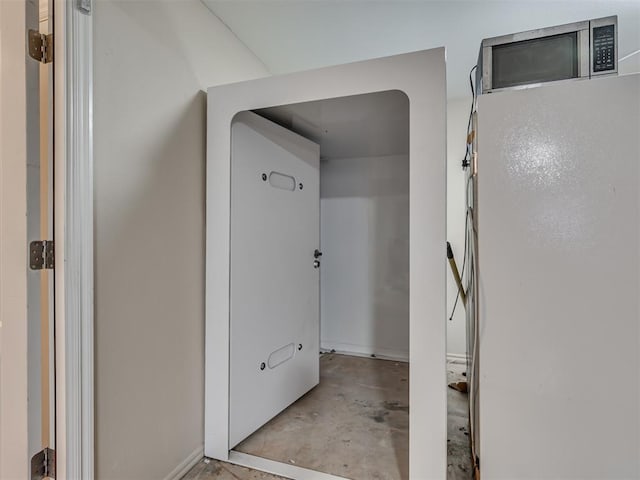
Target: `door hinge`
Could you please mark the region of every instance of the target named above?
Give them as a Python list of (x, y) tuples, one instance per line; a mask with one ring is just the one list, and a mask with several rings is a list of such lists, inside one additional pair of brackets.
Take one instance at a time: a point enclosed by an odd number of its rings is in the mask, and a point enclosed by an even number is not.
[(30, 267), (32, 270), (53, 269), (55, 265), (54, 260), (55, 255), (54, 242), (51, 240), (45, 240), (43, 241), (32, 241), (30, 244)]
[(32, 457), (31, 462), (31, 480), (41, 480), (47, 478), (55, 479), (56, 467), (55, 454), (55, 450), (49, 448), (45, 448)]
[(54, 49), (53, 44), (53, 34), (42, 34), (36, 30), (30, 29), (28, 33), (28, 50), (31, 57), (40, 62), (46, 64), (53, 61), (53, 53)]

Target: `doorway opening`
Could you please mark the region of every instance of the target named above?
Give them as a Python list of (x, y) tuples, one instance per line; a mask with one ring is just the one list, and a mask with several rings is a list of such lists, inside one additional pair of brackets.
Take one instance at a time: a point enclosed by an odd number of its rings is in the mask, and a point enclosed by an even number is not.
[[(56, 385), (55, 366), (54, 263), (54, 106), (54, 65), (50, 58), (37, 56), (27, 59), (27, 163), (26, 167), (27, 221), (27, 240), (29, 248), (27, 279), (27, 327), (28, 337), (27, 354), (28, 376), (28, 454), (32, 476), (37, 474), (37, 468), (47, 456), (54, 454), (56, 446), (56, 405), (55, 401)], [(53, 3), (49, 0), (29, 1), (25, 3), (29, 37), (50, 38), (53, 34)]]
[(392, 90), (244, 111), (234, 117), (231, 127), (230, 389), (229, 447), (236, 456), (254, 457), (354, 480), (375, 478), (406, 479), (409, 473), (409, 100), (402, 91)]

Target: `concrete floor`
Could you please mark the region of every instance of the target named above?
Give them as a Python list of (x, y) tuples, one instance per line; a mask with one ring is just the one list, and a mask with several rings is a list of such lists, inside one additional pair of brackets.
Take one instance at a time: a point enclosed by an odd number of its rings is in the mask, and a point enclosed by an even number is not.
[[(330, 354), (322, 355), (320, 363), (321, 379), (318, 386), (239, 445), (236, 450), (274, 460), (341, 476), (355, 480), (404, 480), (408, 478), (408, 364), (376, 359)], [(468, 426), (467, 395), (448, 388), (448, 480), (467, 480), (472, 478)], [(275, 480), (279, 477), (213, 460), (203, 460), (186, 475), (183, 480), (227, 479), (242, 480)], [(464, 364), (448, 363), (448, 382), (463, 381)]]
[(209, 480), (213, 479), (220, 480), (282, 480), (283, 478), (247, 468), (215, 460), (203, 459), (184, 476), (182, 480)]
[(320, 384), (314, 389), (235, 448), (238, 451), (356, 480), (394, 480), (408, 478), (408, 363), (334, 354), (324, 354), (320, 360)]
[[(473, 474), (469, 425), (468, 395), (449, 388), (447, 388), (447, 409), (448, 413), (447, 420), (448, 429), (447, 452), (447, 480), (469, 480), (473, 478)], [(448, 383), (466, 381), (466, 377), (462, 375), (466, 370), (466, 364), (447, 362), (447, 369)]]

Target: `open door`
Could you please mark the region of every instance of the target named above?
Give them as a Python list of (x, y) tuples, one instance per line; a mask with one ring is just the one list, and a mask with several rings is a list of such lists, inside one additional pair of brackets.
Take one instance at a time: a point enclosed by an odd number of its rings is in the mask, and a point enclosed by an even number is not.
[(241, 112), (233, 119), (231, 137), (231, 245), (230, 306), (230, 427), (229, 448), (233, 447), (319, 383), (319, 220), (319, 145), (251, 112)]

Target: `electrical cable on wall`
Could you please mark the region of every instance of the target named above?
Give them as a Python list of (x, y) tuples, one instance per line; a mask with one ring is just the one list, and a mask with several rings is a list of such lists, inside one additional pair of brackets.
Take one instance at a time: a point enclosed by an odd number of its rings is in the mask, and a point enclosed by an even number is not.
[(476, 219), (474, 215), (474, 211), (476, 200), (476, 174), (477, 176), (475, 129), (472, 124), (476, 107), (476, 96), (472, 74), (478, 66), (474, 66), (469, 73), (469, 80), (472, 96), (472, 100), (467, 129), (465, 156), (462, 162), (463, 171), (469, 168), (465, 188), (465, 234), (462, 273), (459, 274), (450, 244), (447, 241), (447, 254), (458, 290), (449, 320), (453, 319), (460, 298), (465, 308), (467, 375), (466, 390), (468, 394), (469, 420), (472, 460), (475, 480), (479, 480), (480, 476), (478, 455), (476, 453), (476, 436), (477, 432), (476, 413), (476, 405), (478, 393), (478, 385), (476, 379), (477, 370), (478, 338), (478, 317), (477, 246), (477, 240)]
[(475, 214), (477, 164), (471, 162), (476, 154), (474, 150), (475, 130), (472, 124), (477, 99), (472, 76), (477, 65), (470, 70), (469, 77), (469, 83), (472, 95), (472, 100), (467, 129), (467, 147), (464, 160), (462, 165), (465, 170), (469, 168), (465, 193), (466, 197), (465, 238), (465, 257), (464, 261), (468, 268), (466, 292), (467, 292), (466, 317), (467, 345), (467, 366), (470, 432), (472, 457), (474, 471), (474, 478), (478, 480), (480, 476), (479, 463), (476, 447), (477, 426), (476, 417), (476, 408), (478, 392), (477, 372), (478, 364), (478, 322), (477, 241), (476, 219)]
[[(470, 161), (472, 154), (472, 141), (476, 134), (471, 131), (472, 117), (475, 110), (476, 96), (473, 80), (473, 72), (477, 69), (477, 65), (472, 67), (469, 73), (469, 80), (472, 96), (472, 101), (468, 120), (465, 150), (465, 155), (462, 161), (462, 168), (464, 170), (470, 166)], [(467, 237), (465, 233), (465, 239), (463, 253), (463, 263), (461, 271), (461, 278), (464, 283), (464, 277), (467, 260)], [(452, 321), (459, 301), (460, 293), (458, 290), (451, 313), (449, 317), (449, 321)], [(465, 214), (465, 231), (466, 233), (468, 226), (468, 211)], [(468, 190), (471, 176), (467, 177), (467, 183), (466, 187)]]
[(477, 64), (469, 71), (469, 81), (471, 89), (472, 95), (472, 100), (468, 122), (467, 129), (467, 133), (465, 155), (462, 161), (462, 168), (465, 169), (469, 167), (470, 163), (471, 153), (472, 155), (471, 149), (473, 137), (473, 133), (471, 130), (471, 126), (473, 113), (475, 109), (476, 99), (476, 95), (472, 77), (473, 73), (477, 68)]

